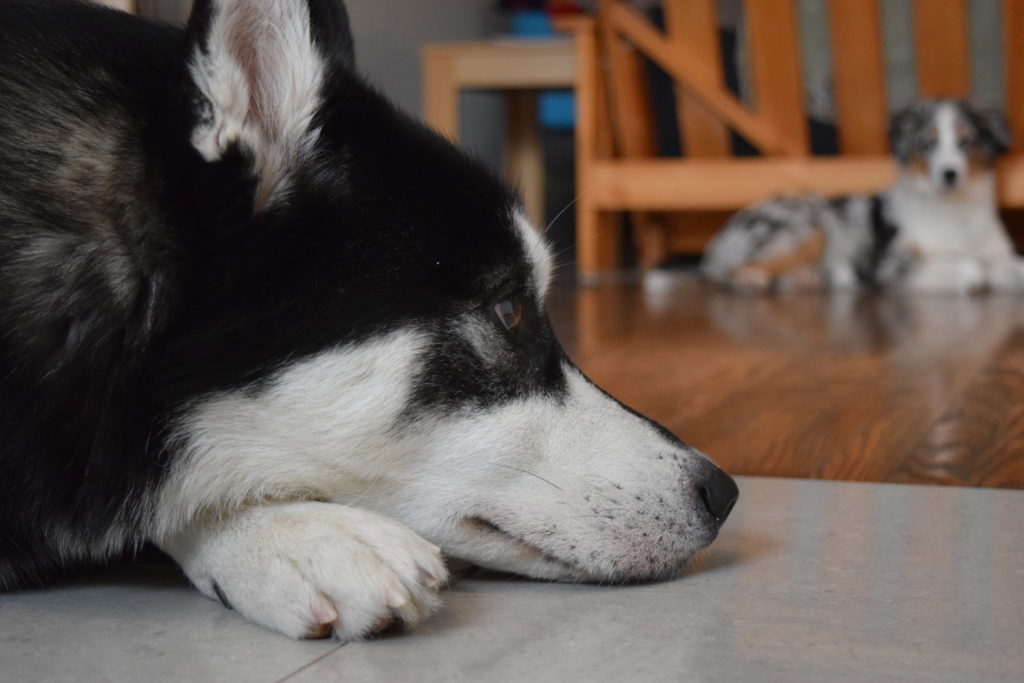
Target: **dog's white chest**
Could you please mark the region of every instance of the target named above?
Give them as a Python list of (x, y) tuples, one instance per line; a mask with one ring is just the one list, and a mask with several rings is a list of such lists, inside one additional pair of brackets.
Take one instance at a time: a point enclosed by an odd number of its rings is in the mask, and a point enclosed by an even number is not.
[(957, 197), (945, 197), (920, 193), (906, 187), (897, 186), (891, 195), (894, 217), (899, 227), (900, 243), (926, 257), (950, 257), (971, 258), (991, 254), (994, 248), (1001, 251), (1004, 242), (1001, 225), (994, 208), (994, 198), (986, 200), (985, 195), (990, 195), (988, 187), (972, 187)]

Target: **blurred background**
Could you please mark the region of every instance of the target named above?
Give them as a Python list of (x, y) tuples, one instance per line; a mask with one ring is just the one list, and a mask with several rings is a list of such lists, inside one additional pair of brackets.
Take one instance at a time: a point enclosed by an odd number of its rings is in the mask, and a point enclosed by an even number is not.
[[(542, 0), (347, 0), (346, 4), (356, 33), (356, 48), (360, 69), (405, 111), (425, 115), (423, 46), (457, 42), (500, 41), (509, 44), (516, 33), (524, 46), (544, 40), (568, 41), (573, 32), (558, 20), (576, 14), (595, 16), (599, 0), (573, 2)], [(896, 111), (926, 94), (919, 89), (915, 51), (915, 13), (956, 16), (963, 34), (964, 68), (970, 75), (968, 87), (949, 93), (968, 97), (979, 107), (1003, 111), (1005, 104), (1003, 4), (1013, 5), (1003, 0), (944, 0), (917, 2), (913, 0), (867, 0), (862, 4), (873, 5), (879, 21), (878, 49), (884, 76), (884, 99), (887, 111)], [(819, 155), (839, 152), (829, 19), (830, 3), (825, 0), (792, 0), (799, 64), (811, 151)], [(536, 213), (549, 224), (549, 234), (566, 264), (574, 261), (575, 211), (559, 212), (575, 198), (573, 115), (540, 117), (538, 133), (543, 176), (543, 210)], [(473, 86), (458, 90), (459, 143), (490, 166), (504, 167), (508, 112), (507, 91)], [(756, 102), (743, 0), (700, 0), (682, 5), (713, 5), (721, 72), (727, 86), (749, 104)], [(675, 128), (672, 82), (656, 64), (645, 60), (645, 85), (653, 102), (654, 155), (678, 156), (682, 145)], [(192, 0), (109, 0), (110, 4), (137, 8), (138, 13), (181, 24), (187, 19)], [(677, 258), (699, 254), (701, 244), (728, 213), (720, 212), (689, 227), (698, 236), (682, 242)], [(661, 0), (623, 1), (664, 29), (664, 14)], [(622, 237), (622, 266), (636, 265), (635, 238)], [(756, 148), (737, 138), (731, 151), (740, 154), (756, 154)], [(511, 180), (521, 183), (522, 168), (509, 169)], [(1019, 221), (1014, 214), (1009, 220), (1015, 230)], [(772, 13), (769, 1), (762, 13)], [(667, 253), (653, 260), (666, 261)]]

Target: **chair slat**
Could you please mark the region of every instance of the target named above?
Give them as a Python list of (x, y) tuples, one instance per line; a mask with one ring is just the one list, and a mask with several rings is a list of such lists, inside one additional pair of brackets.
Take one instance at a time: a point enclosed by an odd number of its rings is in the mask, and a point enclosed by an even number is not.
[(766, 153), (777, 154), (798, 154), (802, 147), (797, 141), (790, 139), (774, 126), (746, 109), (733, 95), (724, 88), (708, 82), (706, 72), (700, 68), (701, 58), (691, 53), (687, 46), (672, 44), (641, 15), (633, 8), (620, 2), (602, 0), (599, 6), (601, 15), (611, 21), (615, 29), (623, 34), (649, 58), (654, 61), (690, 93), (746, 137), (753, 144)]
[(618, 267), (620, 259), (620, 237), (618, 225), (611, 213), (598, 211), (595, 201), (597, 188), (593, 184), (592, 171), (596, 164), (611, 157), (605, 80), (600, 67), (596, 30), (590, 21), (575, 28), (575, 51), (578, 74), (576, 90), (576, 106), (577, 122), (575, 136), (575, 154), (577, 191), (576, 212), (577, 259), (580, 276), (585, 279)]
[(845, 154), (884, 154), (887, 149), (887, 111), (883, 60), (884, 56), (879, 0), (831, 0), (828, 7), (836, 114), (841, 152)]
[[(720, 57), (720, 45), (714, 0), (667, 0), (663, 4), (665, 16), (666, 32), (672, 45), (684, 44), (688, 46), (690, 54), (700, 55), (703, 60), (701, 66), (707, 73), (708, 81), (720, 86), (724, 81)], [(680, 137), (686, 154), (694, 157), (727, 156), (730, 150), (728, 128), (697, 99), (686, 93), (684, 89), (677, 87), (677, 114), (680, 130)]]
[(1017, 149), (1024, 144), (1024, 0), (1003, 0), (1002, 6), (1003, 44), (1004, 66), (1006, 94), (1005, 109)]
[[(614, 136), (618, 154), (624, 159), (648, 159), (656, 156), (657, 147), (651, 97), (644, 59), (639, 50), (620, 36), (611, 22), (602, 20), (599, 24), (599, 35), (602, 53), (606, 61), (611, 88), (611, 107)], [(659, 244), (663, 230), (648, 212), (636, 211), (631, 213), (632, 223), (637, 245)], [(601, 0), (605, 5), (616, 0)]]
[(881, 157), (771, 157), (736, 159), (656, 160), (623, 160), (598, 162), (590, 169), (593, 198), (597, 207), (612, 210), (637, 210), (670, 211), (682, 208), (689, 210), (734, 210), (776, 194), (813, 194), (830, 195), (873, 192), (890, 185), (895, 178), (896, 170), (891, 158)]
[(965, 97), (970, 94), (970, 63), (967, 26), (967, 0), (914, 0), (914, 32), (919, 95), (928, 98), (942, 98)]
[(627, 158), (642, 158), (654, 156), (655, 147), (652, 106), (642, 57), (636, 48), (621, 38), (610, 22), (601, 21), (599, 25), (600, 50), (606, 62), (612, 96), (610, 101), (616, 147), (620, 155)]
[(752, 79), (755, 87), (757, 113), (797, 146), (797, 154), (807, 154), (809, 149), (809, 136), (805, 112), (799, 48), (797, 13), (794, 0), (746, 0), (743, 6), (751, 64)]

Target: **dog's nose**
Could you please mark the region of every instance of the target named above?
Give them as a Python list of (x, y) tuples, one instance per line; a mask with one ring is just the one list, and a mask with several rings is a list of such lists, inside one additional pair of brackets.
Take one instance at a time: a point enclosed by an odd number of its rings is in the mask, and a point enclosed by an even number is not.
[(948, 187), (953, 187), (956, 183), (958, 179), (958, 172), (954, 169), (944, 169), (942, 176), (944, 184)]
[(727, 474), (713, 464), (708, 463), (704, 476), (697, 484), (698, 491), (707, 509), (720, 525), (724, 523), (738, 498), (739, 492), (735, 481)]

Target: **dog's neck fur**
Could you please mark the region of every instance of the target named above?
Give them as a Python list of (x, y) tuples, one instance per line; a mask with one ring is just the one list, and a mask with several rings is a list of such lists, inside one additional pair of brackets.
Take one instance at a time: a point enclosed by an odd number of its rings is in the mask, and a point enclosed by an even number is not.
[(997, 210), (995, 180), (992, 170), (978, 172), (960, 187), (947, 191), (939, 191), (925, 176), (903, 169), (900, 173), (896, 183), (888, 192), (892, 218), (900, 229), (901, 239), (931, 253), (970, 252), (972, 244), (981, 239), (994, 227), (1001, 225)]

